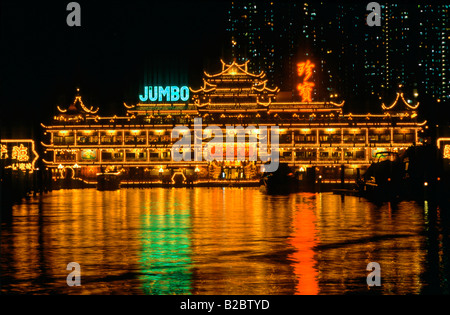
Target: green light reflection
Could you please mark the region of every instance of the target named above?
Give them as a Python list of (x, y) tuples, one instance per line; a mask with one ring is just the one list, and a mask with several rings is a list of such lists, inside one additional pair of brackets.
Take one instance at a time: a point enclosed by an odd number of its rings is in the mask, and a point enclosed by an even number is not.
[(141, 278), (144, 294), (157, 295), (180, 294), (190, 294), (191, 289), (192, 275), (190, 270), (192, 262), (191, 257), (192, 253), (191, 244), (189, 237), (190, 231), (190, 215), (187, 210), (175, 210), (170, 213), (160, 214), (151, 214), (142, 216), (141, 240), (142, 250), (140, 260), (142, 272)]

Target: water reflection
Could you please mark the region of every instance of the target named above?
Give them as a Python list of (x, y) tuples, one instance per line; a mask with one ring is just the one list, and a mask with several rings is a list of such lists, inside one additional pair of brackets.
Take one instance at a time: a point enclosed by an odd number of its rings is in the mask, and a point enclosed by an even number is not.
[[(315, 294), (377, 293), (392, 294), (448, 293), (448, 212), (428, 204), (420, 205), (413, 202), (402, 202), (394, 207), (389, 204), (378, 206), (356, 197), (341, 197), (330, 193), (316, 194), (303, 193), (286, 196), (265, 196), (256, 189), (238, 188), (158, 189), (125, 189), (114, 192), (101, 192), (94, 190), (67, 190), (55, 191), (14, 207), (11, 221), (2, 223), (1, 258), (1, 293), (122, 294)], [(370, 288), (366, 286), (367, 264), (373, 261), (381, 265), (382, 287)], [(81, 265), (81, 287), (68, 287), (66, 265), (73, 260)]]
[(294, 203), (295, 213), (293, 219), (293, 230), (290, 243), (295, 249), (291, 256), (293, 260), (294, 271), (297, 281), (296, 290), (296, 294), (314, 295), (319, 293), (317, 262), (314, 249), (318, 243), (318, 232), (316, 226), (316, 211), (317, 207), (315, 195), (311, 194), (305, 194), (306, 196)]
[(191, 289), (191, 281), (192, 275), (190, 270), (192, 253), (190, 239), (189, 235), (191, 230), (190, 219), (190, 210), (186, 204), (188, 195), (176, 195), (171, 198), (167, 198), (167, 193), (171, 190), (159, 190), (157, 196), (152, 194), (153, 199), (144, 204), (145, 213), (141, 215), (141, 248), (140, 269), (143, 271), (140, 277), (142, 284), (144, 294), (189, 294)]

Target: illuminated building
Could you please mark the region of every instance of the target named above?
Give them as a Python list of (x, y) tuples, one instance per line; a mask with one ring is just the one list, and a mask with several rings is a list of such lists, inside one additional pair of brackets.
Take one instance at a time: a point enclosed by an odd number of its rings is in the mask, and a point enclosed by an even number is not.
[(239, 62), (249, 59), (255, 60), (249, 70), (253, 72), (258, 72), (264, 69), (272, 82), (273, 80), (275, 63), (274, 20), (273, 2), (267, 1), (232, 1), (230, 9), (228, 12), (228, 30), (231, 36), (231, 56)]
[(440, 102), (450, 100), (450, 78), (449, 71), (450, 57), (449, 53), (450, 31), (450, 24), (449, 20), (450, 10), (450, 4), (438, 4), (417, 5), (420, 17), (417, 19), (418, 27), (418, 35), (417, 42), (419, 46), (418, 50), (419, 59), (420, 79), (419, 83), (423, 92), (434, 100)]
[[(190, 145), (195, 145), (195, 137), (210, 138), (205, 127), (215, 125), (226, 131), (226, 126), (279, 126), (279, 151), (280, 163), (287, 163), (293, 171), (302, 172), (312, 169), (322, 178), (322, 182), (340, 182), (342, 169), (345, 169), (345, 181), (354, 182), (357, 173), (363, 174), (365, 169), (374, 161), (375, 153), (381, 151), (401, 152), (413, 145), (420, 145), (419, 132), (426, 122), (418, 119), (417, 114), (418, 104), (410, 104), (402, 93), (398, 93), (393, 103), (382, 104), (380, 113), (355, 114), (343, 112), (344, 102), (318, 101), (313, 98), (310, 102), (288, 102), (278, 99), (279, 88), (270, 86), (265, 72), (253, 73), (248, 69), (249, 60), (243, 63), (233, 62), (229, 64), (222, 61), (222, 71), (214, 74), (204, 72), (203, 85), (199, 89), (189, 88), (189, 99), (185, 101), (167, 101), (143, 102), (132, 105), (124, 104), (126, 112), (124, 116), (103, 117), (97, 114), (98, 108), (84, 105), (80, 95), (76, 96), (75, 101), (66, 109), (58, 107), (59, 114), (55, 116), (51, 124), (43, 125), (48, 140), (44, 144), (47, 154), (44, 160), (56, 176), (71, 176), (89, 182), (95, 182), (96, 173), (103, 171), (121, 172), (123, 183), (177, 182), (212, 182), (222, 180), (258, 181), (261, 175), (260, 161), (242, 160), (209, 161), (192, 159), (193, 149), (182, 152), (191, 159), (175, 162), (172, 156), (171, 148), (178, 139), (172, 139), (171, 132), (176, 126), (185, 126), (194, 136)], [(202, 118), (204, 130), (198, 135), (194, 129), (194, 118)], [(315, 81), (312, 75), (308, 82)]]

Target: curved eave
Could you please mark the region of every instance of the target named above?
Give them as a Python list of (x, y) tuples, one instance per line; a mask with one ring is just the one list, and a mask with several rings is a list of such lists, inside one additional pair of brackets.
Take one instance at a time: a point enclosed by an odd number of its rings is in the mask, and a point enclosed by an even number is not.
[(125, 107), (125, 108), (130, 109), (132, 109), (136, 107), (136, 105), (127, 105), (124, 101), (123, 104)]
[(85, 112), (90, 114), (94, 114), (98, 112), (99, 108), (97, 107), (98, 108), (94, 110), (92, 105), (91, 109), (86, 107), (81, 99), (81, 96), (77, 96), (75, 99), (74, 105), (78, 99), (78, 102), (79, 100), (80, 105)]
[(421, 123), (417, 123), (417, 126), (422, 126), (426, 125), (427, 121), (426, 119), (425, 121)]
[(207, 102), (209, 103), (200, 104), (196, 104), (196, 106), (201, 108), (211, 105), (211, 103)]
[(272, 103), (270, 98), (268, 103), (263, 103), (258, 100), (257, 99), (257, 104), (262, 106), (267, 107)]
[(56, 164), (54, 162), (48, 161), (42, 158), (42, 160), (45, 164), (49, 165), (52, 164)]
[(189, 87), (190, 91), (195, 94), (203, 92), (205, 93), (209, 93), (215, 90), (216, 88), (214, 87), (210, 89), (206, 89), (205, 87), (201, 87), (199, 90), (193, 90), (193, 89)]
[(407, 101), (404, 98), (404, 94), (402, 93), (397, 93), (397, 95), (395, 101), (389, 106), (387, 106), (383, 103), (381, 107), (382, 107), (383, 110), (392, 110), (397, 104), (400, 98), (405, 106), (410, 109), (412, 110), (416, 110), (419, 107), (420, 103), (418, 102), (415, 106), (409, 105)]
[(98, 106), (96, 110), (91, 109), (94, 107), (90, 107), (92, 108), (87, 112), (91, 114), (96, 114), (99, 110)]
[(66, 113), (67, 111), (67, 109), (61, 109), (58, 105), (57, 107), (58, 111), (61, 113)]
[(271, 93), (275, 93), (279, 92), (280, 89), (277, 87), (276, 87), (273, 89), (268, 88), (266, 85), (267, 79), (257, 86), (261, 86), (263, 87), (259, 88), (255, 86), (252, 86), (251, 88), (253, 91), (262, 92), (266, 91)]
[(329, 103), (337, 107), (343, 107), (345, 103), (345, 101), (340, 102), (342, 103), (337, 103), (331, 102)]
[(406, 103), (405, 105), (412, 110), (414, 110), (418, 109), (418, 108), (420, 104), (420, 102), (419, 102), (415, 105), (417, 106), (410, 106), (410, 105)]

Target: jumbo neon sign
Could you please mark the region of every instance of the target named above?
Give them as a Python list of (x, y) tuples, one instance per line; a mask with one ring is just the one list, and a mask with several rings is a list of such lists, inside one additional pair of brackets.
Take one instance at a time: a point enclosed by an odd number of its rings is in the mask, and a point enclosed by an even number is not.
[(189, 97), (189, 88), (186, 86), (179, 87), (177, 86), (165, 86), (167, 87), (159, 86), (144, 86), (144, 93), (139, 95), (140, 102), (145, 102), (149, 101), (152, 102), (156, 102), (156, 101), (160, 102), (164, 101), (169, 102), (184, 101), (182, 102), (188, 101)]

